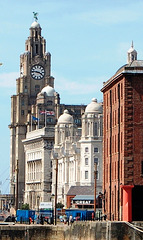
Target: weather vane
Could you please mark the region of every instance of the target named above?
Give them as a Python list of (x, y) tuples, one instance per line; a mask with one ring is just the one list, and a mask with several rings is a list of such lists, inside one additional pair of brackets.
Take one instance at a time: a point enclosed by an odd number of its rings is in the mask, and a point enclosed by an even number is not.
[(38, 16), (37, 18), (38, 14), (37, 12), (33, 12), (35, 20), (36, 21), (38, 20)]

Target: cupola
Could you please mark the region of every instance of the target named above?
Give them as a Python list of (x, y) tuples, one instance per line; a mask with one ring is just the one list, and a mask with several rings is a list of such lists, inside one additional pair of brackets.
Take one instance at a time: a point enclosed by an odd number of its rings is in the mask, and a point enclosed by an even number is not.
[(134, 49), (133, 44), (133, 40), (130, 48), (127, 53), (128, 53), (128, 59), (127, 60), (128, 64), (134, 61), (135, 60), (137, 60), (137, 51)]

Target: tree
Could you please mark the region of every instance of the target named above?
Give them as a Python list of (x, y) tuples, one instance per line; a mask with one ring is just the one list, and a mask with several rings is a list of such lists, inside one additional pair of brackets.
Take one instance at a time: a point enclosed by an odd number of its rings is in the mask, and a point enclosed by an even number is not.
[(21, 209), (24, 210), (29, 210), (29, 204), (25, 203), (24, 205), (23, 203)]
[(63, 208), (64, 206), (62, 203), (58, 202), (56, 206), (56, 208)]

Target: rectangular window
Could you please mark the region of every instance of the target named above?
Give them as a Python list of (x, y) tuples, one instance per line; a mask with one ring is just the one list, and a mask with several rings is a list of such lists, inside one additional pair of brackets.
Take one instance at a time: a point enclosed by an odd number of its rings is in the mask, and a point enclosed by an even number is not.
[(27, 86), (25, 86), (24, 92), (27, 93), (28, 91)]
[(94, 158), (94, 163), (97, 163), (98, 165), (98, 158)]
[(47, 105), (49, 106), (52, 105), (53, 102), (51, 101), (47, 101)]
[(21, 115), (24, 115), (24, 110), (21, 110)]
[(103, 124), (104, 123), (100, 122), (100, 136), (103, 136)]
[(97, 133), (97, 122), (95, 122), (95, 131), (94, 129), (95, 136), (99, 135)]
[(88, 165), (88, 158), (85, 158), (85, 165)]
[(85, 150), (85, 152), (88, 152), (88, 147), (86, 147)]
[(94, 153), (97, 152), (98, 152), (98, 148), (96, 146), (94, 149)]
[(21, 105), (24, 106), (24, 99), (21, 100)]
[(53, 119), (51, 118), (47, 118), (47, 123), (52, 123), (53, 121)]
[(88, 179), (88, 171), (85, 171), (85, 179)]
[(38, 44), (36, 44), (36, 54), (38, 54)]

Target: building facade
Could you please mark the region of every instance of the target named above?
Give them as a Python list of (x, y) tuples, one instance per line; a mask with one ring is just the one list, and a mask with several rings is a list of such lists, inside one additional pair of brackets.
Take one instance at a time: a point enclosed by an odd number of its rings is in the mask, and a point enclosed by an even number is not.
[[(56, 180), (56, 161), (58, 161), (58, 166), (57, 173), (58, 171), (57, 190), (57, 201), (62, 203), (67, 208), (67, 194), (70, 188), (74, 186), (87, 186), (90, 188), (94, 189), (94, 185), (95, 181), (94, 177), (95, 173), (95, 164), (97, 164), (97, 187), (96, 191), (98, 195), (102, 190), (102, 127), (103, 123), (102, 104), (98, 103), (96, 99), (93, 99), (91, 103), (86, 107), (85, 111), (82, 116), (82, 127), (78, 128), (74, 123), (73, 118), (66, 109), (63, 114), (59, 118), (56, 126), (55, 127), (55, 139), (54, 152), (56, 155), (55, 161), (53, 155), (53, 170), (52, 191), (53, 195), (55, 192)], [(92, 193), (94, 198), (94, 190)]]
[[(16, 81), (16, 88), (17, 86), (16, 95), (11, 96), (11, 122), (9, 126), (10, 130), (10, 182), (10, 192), (16, 199), (16, 208), (18, 208), (18, 203), (24, 203), (25, 185), (25, 181), (27, 178), (27, 169), (34, 169), (34, 167), (27, 167), (25, 164), (25, 160), (29, 166), (30, 165), (29, 161), (35, 160), (36, 154), (34, 158), (26, 156), (32, 156), (32, 152), (28, 152), (32, 146), (33, 155), (35, 150), (33, 149), (34, 140), (37, 147), (37, 138), (39, 138), (39, 131), (33, 133), (29, 133), (44, 128), (53, 129), (53, 131), (58, 118), (63, 110), (66, 109), (66, 104), (60, 104), (60, 96), (54, 89), (54, 79), (51, 75), (51, 54), (46, 51), (46, 41), (41, 34), (42, 29), (36, 18), (36, 20), (32, 24), (30, 28), (30, 35), (25, 43), (25, 52), (20, 57), (20, 77)], [(75, 122), (81, 127), (81, 113), (85, 107), (81, 105), (67, 105), (67, 107), (72, 113)], [(42, 133), (41, 142), (47, 141), (47, 145), (49, 146), (49, 141), (52, 147), (54, 143), (54, 133), (48, 140), (47, 133), (44, 129), (43, 132), (45, 131), (45, 137)], [(26, 195), (25, 199), (33, 199), (33, 197), (29, 197)], [(33, 166), (38, 163), (34, 162)], [(33, 137), (35, 133), (35, 140)], [(42, 169), (44, 163), (42, 163)], [(52, 181), (48, 179), (47, 181)]]
[(102, 90), (103, 94), (103, 105), (104, 127), (103, 148), (104, 152), (103, 157), (103, 182), (104, 204), (104, 212), (109, 220), (123, 220), (127, 221), (138, 220), (143, 220), (142, 213), (143, 208), (142, 203), (143, 198), (141, 192), (143, 189), (143, 60), (137, 60), (137, 53), (132, 44), (132, 45), (128, 52), (128, 63), (119, 69), (114, 76), (104, 83)]

